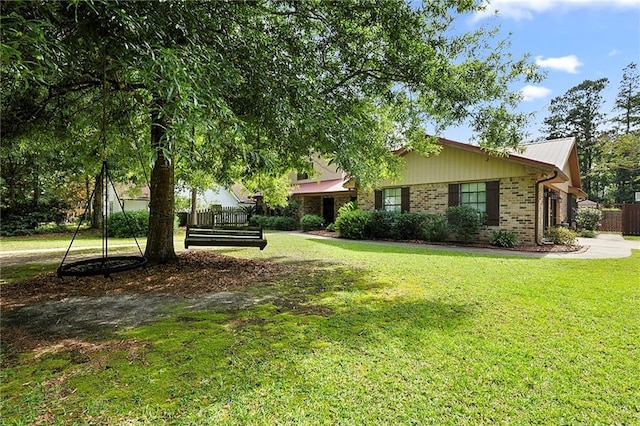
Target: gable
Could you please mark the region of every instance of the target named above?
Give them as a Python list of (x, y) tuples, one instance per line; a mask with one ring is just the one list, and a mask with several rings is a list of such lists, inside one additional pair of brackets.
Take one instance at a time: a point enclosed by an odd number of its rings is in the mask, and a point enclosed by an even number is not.
[(294, 184), (326, 181), (331, 180), (344, 179), (344, 173), (340, 170), (339, 170), (335, 164), (328, 164), (326, 160), (315, 154), (312, 160), (314, 172), (308, 175), (308, 179), (298, 179), (298, 175), (295, 171), (289, 174), (289, 180)]
[(491, 156), (483, 152), (467, 150), (445, 145), (438, 155), (426, 157), (414, 152), (405, 153), (405, 166), (400, 180), (393, 182), (388, 181), (383, 183), (383, 186), (398, 185), (411, 185), (416, 184), (489, 180), (503, 178), (529, 175), (531, 172), (525, 165), (514, 162), (506, 158)]

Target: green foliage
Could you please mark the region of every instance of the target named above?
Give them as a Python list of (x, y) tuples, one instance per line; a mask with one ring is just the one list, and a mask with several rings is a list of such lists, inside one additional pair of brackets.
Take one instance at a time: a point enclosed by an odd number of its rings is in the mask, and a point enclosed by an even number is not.
[(190, 212), (191, 208), (191, 197), (187, 196), (184, 196), (176, 195), (174, 199), (175, 207), (175, 211), (178, 212)]
[(344, 213), (352, 211), (358, 209), (357, 204), (355, 201), (351, 201), (346, 203), (338, 209), (338, 216)]
[(458, 240), (464, 242), (470, 242), (475, 238), (476, 234), (481, 228), (483, 224), (483, 216), (470, 206), (454, 206), (447, 208), (446, 215), (449, 228)]
[(332, 232), (336, 232), (337, 230), (335, 223), (330, 223), (326, 228), (327, 231)]
[(278, 214), (279, 215), (291, 218), (296, 218), (299, 210), (299, 203), (293, 199), (289, 199), (284, 207), (279, 208), (275, 209)]
[(425, 214), (424, 225), (423, 224), (422, 236), (426, 241), (435, 242), (440, 242), (444, 241), (448, 238), (449, 234), (449, 229), (445, 215), (435, 214)]
[(591, 199), (598, 199), (596, 188), (597, 179), (591, 168), (601, 160), (601, 149), (598, 139), (603, 132), (602, 127), (605, 122), (605, 118), (602, 106), (604, 102), (602, 94), (609, 82), (608, 78), (601, 78), (597, 80), (586, 80), (570, 89), (566, 93), (551, 100), (549, 108), (550, 116), (544, 119), (544, 130), (549, 138), (576, 137), (580, 171), (582, 176), (582, 187)]
[(576, 217), (576, 221), (578, 228), (590, 231), (595, 231), (600, 222), (602, 218), (602, 212), (598, 209), (587, 207), (577, 209)]
[(249, 222), (251, 226), (261, 227), (265, 229), (276, 230), (283, 230), (288, 231), (296, 229), (296, 220), (291, 217), (279, 216), (275, 216), (253, 215)]
[(41, 202), (35, 207), (29, 203), (20, 204), (11, 208), (3, 208), (0, 212), (0, 235), (5, 236), (27, 235), (37, 233), (37, 229), (42, 225), (52, 223), (59, 225), (66, 219), (66, 210), (69, 206), (61, 201), (56, 200), (48, 202)]
[(388, 239), (393, 238), (394, 235), (393, 226), (397, 213), (390, 212), (383, 210), (375, 210), (370, 212), (369, 220), (365, 229), (365, 238), (376, 239)]
[[(250, 189), (260, 190), (271, 205), (283, 205), (288, 188), (284, 175), (306, 162), (311, 152), (323, 153), (365, 187), (400, 173), (402, 160), (389, 149), (400, 144), (425, 153), (435, 149), (424, 137), (423, 124), (426, 119), (435, 126), (435, 134), (470, 117), (481, 145), (516, 147), (523, 114), (511, 113), (518, 99), (511, 83), (538, 82), (541, 76), (527, 58), (513, 58), (504, 40), (496, 40), (496, 32), (484, 26), (465, 33), (456, 32), (456, 18), (481, 10), (481, 2), (461, 1), (415, 6), (404, 0), (320, 2), (118, 2), (98, 0), (89, 2), (4, 2), (0, 27), (3, 53), (0, 129), (3, 143), (15, 143), (24, 135), (31, 152), (40, 148), (30, 137), (46, 131), (48, 156), (62, 155), (71, 176), (91, 177), (84, 167), (100, 148), (96, 119), (105, 105), (110, 142), (125, 140), (108, 149), (109, 157), (119, 155), (123, 176), (131, 175), (139, 151), (154, 162), (153, 192), (161, 202), (152, 204), (154, 227), (167, 226), (164, 202), (173, 197), (173, 164), (177, 180), (200, 186), (205, 178), (228, 185), (241, 179)], [(168, 233), (150, 233), (147, 249), (153, 255), (171, 257), (171, 253), (157, 249), (168, 245)], [(153, 123), (153, 138), (144, 137)], [(68, 139), (61, 150), (57, 138)], [(131, 140), (117, 137), (133, 133)], [(135, 148), (143, 140), (143, 149)]]
[(336, 219), (335, 226), (339, 233), (340, 237), (350, 239), (362, 239), (369, 238), (368, 227), (372, 216), (372, 212), (356, 209), (356, 210), (344, 212)]
[(492, 232), (490, 236), (490, 241), (492, 245), (500, 247), (512, 248), (518, 245), (518, 239), (516, 235), (512, 232), (507, 230), (497, 230)]
[(147, 236), (149, 225), (149, 212), (145, 211), (133, 211), (131, 212), (118, 212), (108, 215), (107, 222), (108, 237), (124, 238), (129, 237), (143, 237)]
[(323, 228), (324, 224), (324, 220), (321, 216), (308, 214), (301, 217), (300, 223), (302, 230), (306, 232), (310, 231), (319, 230)]
[(577, 241), (577, 233), (569, 228), (563, 227), (550, 227), (545, 233), (545, 238), (549, 241), (555, 243), (553, 244), (572, 246), (576, 245)]
[(424, 231), (426, 219), (426, 215), (417, 213), (402, 213), (394, 217), (393, 230), (393, 234), (394, 238), (402, 240), (424, 239)]
[(597, 237), (597, 233), (596, 231), (583, 229), (579, 233), (580, 236), (586, 238), (595, 238)]

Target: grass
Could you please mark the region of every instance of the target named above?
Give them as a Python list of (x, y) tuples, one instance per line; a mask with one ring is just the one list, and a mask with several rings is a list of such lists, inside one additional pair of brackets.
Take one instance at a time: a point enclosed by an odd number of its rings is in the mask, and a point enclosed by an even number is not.
[(76, 336), (84, 345), (37, 353), (23, 353), (0, 372), (3, 422), (10, 424), (40, 422), (122, 424), (436, 424), (640, 424), (640, 351), (636, 337), (640, 334), (640, 252), (627, 259), (589, 260), (542, 259), (478, 255), (358, 242), (308, 239), (274, 232), (265, 250), (223, 250), (230, 255), (304, 264), (307, 268), (249, 290), (257, 295), (277, 295), (276, 301), (240, 311), (192, 311), (181, 307), (156, 324), (88, 336)]

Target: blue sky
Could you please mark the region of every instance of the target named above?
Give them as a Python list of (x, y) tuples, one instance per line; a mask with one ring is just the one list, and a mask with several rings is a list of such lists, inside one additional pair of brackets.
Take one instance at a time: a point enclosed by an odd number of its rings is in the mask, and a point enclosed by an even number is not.
[[(536, 114), (529, 127), (527, 140), (532, 140), (541, 136), (542, 121), (549, 115), (548, 109), (551, 99), (562, 95), (568, 90), (586, 80), (596, 80), (606, 76), (610, 81), (603, 94), (605, 101), (602, 111), (609, 116), (613, 114), (614, 101), (619, 90), (623, 69), (632, 62), (640, 64), (640, 0), (491, 0), (485, 14), (461, 16), (455, 25), (457, 30), (466, 31), (484, 24), (501, 27), (501, 38), (511, 33), (511, 52), (516, 58), (526, 54), (546, 72), (547, 76), (541, 83), (529, 86), (523, 83), (513, 87), (524, 95), (519, 110)], [(449, 128), (440, 136), (463, 142), (469, 142), (472, 134), (468, 127)], [(498, 9), (497, 17), (492, 13)]]

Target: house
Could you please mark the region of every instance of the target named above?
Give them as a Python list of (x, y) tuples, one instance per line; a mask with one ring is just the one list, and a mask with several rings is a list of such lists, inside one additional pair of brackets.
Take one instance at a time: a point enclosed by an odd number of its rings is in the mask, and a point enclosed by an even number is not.
[(298, 212), (299, 217), (309, 214), (314, 214), (323, 217), (325, 224), (333, 223), (337, 215), (338, 209), (348, 202), (356, 200), (356, 191), (355, 186), (350, 184), (347, 174), (318, 156), (312, 158), (314, 171), (314, 175), (292, 172), (289, 176), (293, 189), (290, 195), (290, 199), (297, 202), (299, 207)]
[[(235, 184), (229, 187), (219, 186), (208, 189), (201, 194), (198, 194), (198, 201), (206, 206), (216, 205), (225, 208), (236, 208), (255, 204), (255, 201), (251, 199), (251, 195), (246, 188), (239, 184)], [(190, 196), (190, 191), (184, 190), (180, 194), (184, 196)]]
[(542, 141), (523, 145), (523, 153), (511, 153), (502, 157), (489, 154), (477, 146), (439, 138), (442, 149), (438, 156), (425, 157), (416, 152), (401, 150), (396, 152), (405, 158), (405, 168), (398, 181), (383, 181), (375, 192), (359, 193), (357, 197), (358, 207), (364, 209), (382, 209), (398, 212), (436, 213), (443, 214), (449, 206), (470, 205), (486, 215), (486, 225), (480, 236), (480, 240), (488, 240), (492, 230), (508, 230), (514, 233), (523, 244), (541, 243), (546, 229), (552, 226), (569, 226), (574, 222), (577, 200), (586, 198), (586, 193), (582, 192), (575, 138), (567, 138)]
[[(114, 191), (114, 185), (108, 185), (108, 206), (107, 215), (124, 211), (126, 212), (139, 211), (148, 211), (150, 199), (150, 188), (146, 185), (138, 187), (133, 184), (117, 184)], [(120, 202), (120, 206), (118, 205), (118, 201)]]

